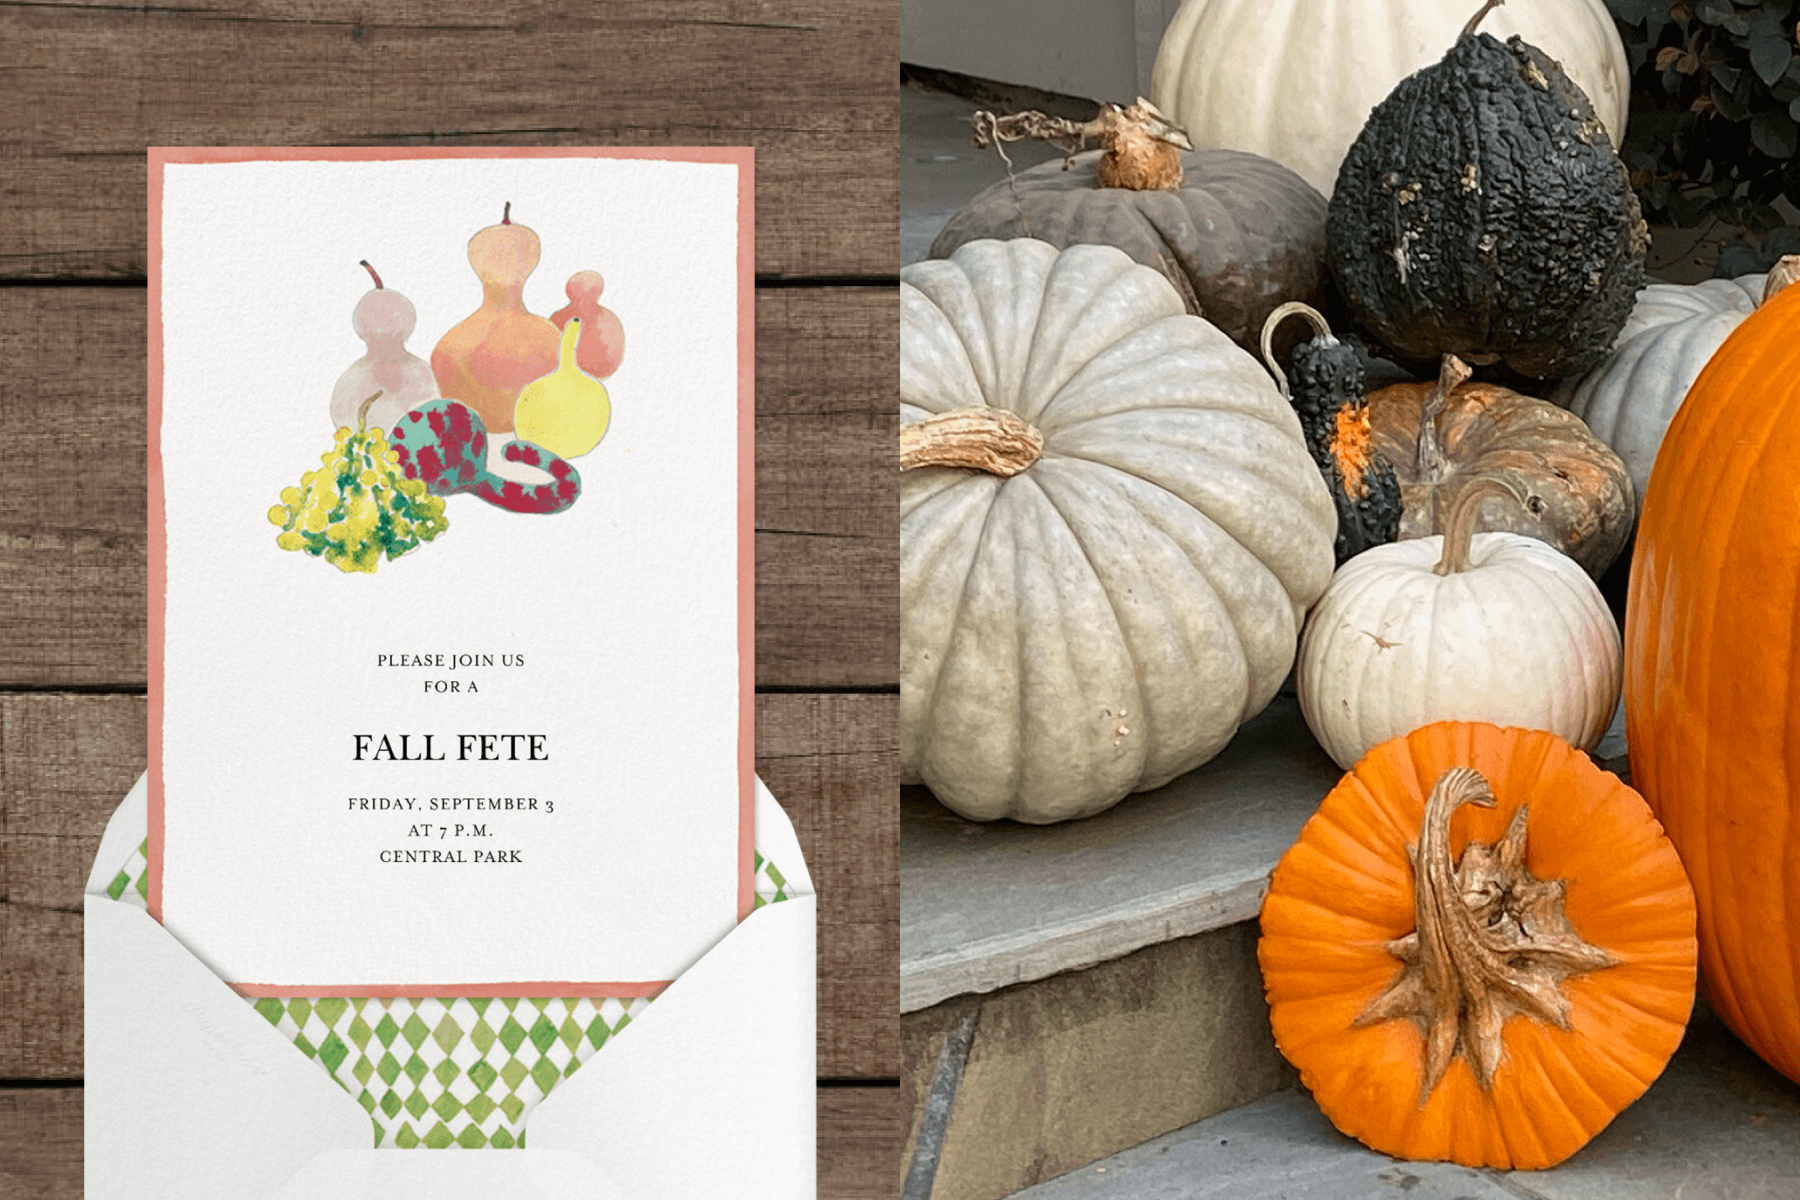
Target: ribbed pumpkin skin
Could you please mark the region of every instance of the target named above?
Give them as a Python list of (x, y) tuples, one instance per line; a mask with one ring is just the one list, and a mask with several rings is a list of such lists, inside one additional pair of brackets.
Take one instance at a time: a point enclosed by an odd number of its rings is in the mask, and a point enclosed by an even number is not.
[[(1441, 59), (1479, 3), (1454, 4), (1439, 0), (1184, 0), (1162, 38), (1152, 76), (1151, 100), (1200, 144), (1245, 150), (1285, 163), (1330, 198), (1343, 157), (1372, 110), (1404, 77)], [(1625, 133), (1630, 71), (1622, 42), (1603, 0), (1509, 0), (1482, 20), (1481, 29), (1502, 39), (1517, 33), (1556, 59), (1587, 95), (1617, 147)]]
[(1186, 313), (1168, 281), (1109, 246), (1054, 247), (1024, 239), (970, 242), (949, 259), (912, 264), (901, 272), (901, 422), (983, 405), (1009, 410), (1041, 430), (1045, 448), (1038, 462), (1008, 480), (970, 469), (929, 467), (904, 472), (901, 484), (901, 771), (965, 817), (1045, 823), (1097, 813), (1133, 791), (1157, 786), (1211, 758), (1275, 693), (1293, 660), (1302, 615), (1330, 580), (1335, 513), (1294, 414), (1263, 368), (1210, 324)]
[(1596, 585), (1573, 560), (1536, 538), (1497, 531), (1474, 536), (1467, 570), (1442, 577), (1434, 573), (1445, 539), (1438, 535), (1373, 547), (1343, 565), (1307, 621), (1296, 668), (1297, 691), (1308, 726), (1334, 761), (1347, 769), (1375, 745), (1434, 721), (1460, 719), (1549, 730), (1583, 749), (1599, 743), (1615, 710), (1620, 686), (1620, 641), (1617, 627)]
[(1620, 455), (1630, 473), (1640, 505), (1663, 436), (1692, 383), (1715, 351), (1761, 302), (1766, 275), (1756, 274), (1732, 280), (1712, 279), (1693, 285), (1651, 284), (1642, 290), (1611, 351), (1597, 366), (1553, 395)]
[(1401, 539), (1443, 532), (1449, 504), (1464, 483), (1487, 474), (1509, 477), (1527, 495), (1527, 507), (1491, 500), (1484, 505), (1477, 531), (1508, 531), (1538, 538), (1573, 558), (1596, 579), (1616, 560), (1629, 538), (1637, 505), (1629, 474), (1622, 460), (1567, 410), (1495, 385), (1471, 381), (1458, 385), (1445, 400), (1435, 425), (1445, 464), (1444, 475), (1432, 479), (1419, 471), (1418, 454), (1424, 405), (1433, 387), (1427, 384), (1394, 384), (1369, 396), (1373, 444), (1394, 466), (1402, 491)]
[(1642, 282), (1649, 235), (1626, 171), (1587, 102), (1542, 51), (1515, 39), (1505, 44), (1480, 32), (1459, 38), (1443, 61), (1405, 80), (1376, 107), (1343, 161), (1327, 221), (1328, 259), (1340, 291), (1356, 317), (1400, 359), (1434, 364), (1446, 352), (1478, 365), (1501, 362), (1525, 377), (1556, 378), (1585, 371), (1605, 355), (1625, 322)]
[(1176, 191), (1097, 188), (1093, 173), (1104, 151), (1078, 154), (1066, 172), (1060, 160), (1038, 165), (983, 190), (952, 217), (930, 247), (930, 258), (946, 258), (969, 240), (1029, 237), (1060, 247), (1089, 243), (1115, 245), (1140, 263), (1161, 271), (1177, 289), (1188, 311), (1205, 318), (1253, 353), (1268, 315), (1283, 302), (1296, 299), (1317, 306), (1329, 282), (1324, 265), (1326, 205), (1323, 196), (1292, 171), (1267, 159), (1233, 150), (1201, 149), (1182, 153), (1183, 185)]
[[(1680, 1041), (1691, 1011), (1695, 982), (1694, 904), (1679, 859), (1638, 795), (1547, 732), (1442, 722), (1378, 746), (1329, 794), (1275, 870), (1262, 912), (1259, 951), (1276, 1042), (1335, 1126), (1377, 1150), (1404, 1159), (1454, 1161), (1465, 1165), (1533, 1169), (1554, 1165), (1581, 1147), (1655, 1081)], [(1530, 802), (1527, 865), (1538, 878), (1568, 879), (1565, 913), (1582, 937), (1611, 954), (1618, 964), (1563, 981), (1572, 1008), (1570, 1030), (1517, 1016), (1504, 1024), (1505, 1054), (1488, 1093), (1459, 1056), (1422, 1108), (1419, 1103), (1424, 1037), (1417, 1022), (1401, 1019), (1355, 1028), (1352, 1022), (1401, 970), (1384, 945), (1416, 928), (1409, 844), (1418, 838), (1426, 797), (1441, 773), (1454, 766), (1471, 766), (1486, 776), (1499, 803), (1494, 809), (1462, 808), (1450, 824), (1452, 852), (1459, 855), (1469, 838), (1497, 841), (1521, 803)]]
[(1800, 691), (1800, 473), (1793, 460), (1794, 430), (1800, 419), (1800, 288), (1789, 287), (1741, 324), (1703, 370), (1669, 428), (1653, 470), (1639, 525), (1627, 603), (1625, 709), (1633, 779), (1662, 820), (1692, 876), (1699, 907), (1701, 960), (1707, 997), (1733, 1031), (1786, 1076), (1800, 1082)]

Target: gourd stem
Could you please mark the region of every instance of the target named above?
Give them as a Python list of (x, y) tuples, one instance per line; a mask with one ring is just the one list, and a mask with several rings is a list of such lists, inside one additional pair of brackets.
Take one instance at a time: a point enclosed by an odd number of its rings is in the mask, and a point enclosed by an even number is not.
[(1423, 482), (1436, 482), (1447, 472), (1447, 462), (1442, 451), (1438, 430), (1438, 418), (1451, 393), (1473, 373), (1467, 364), (1453, 354), (1446, 354), (1442, 361), (1438, 380), (1422, 404), (1419, 425), (1417, 460), (1418, 474)]
[(1470, 19), (1461, 32), (1459, 38), (1474, 33), (1477, 27), (1489, 12), (1503, 4), (1505, 0), (1486, 0), (1481, 9)]
[(1276, 361), (1273, 352), (1273, 335), (1278, 326), (1290, 316), (1301, 315), (1314, 327), (1316, 339), (1324, 346), (1334, 346), (1338, 344), (1325, 319), (1317, 310), (1300, 301), (1289, 301), (1277, 307), (1266, 320), (1261, 335), (1261, 354), (1265, 363), (1274, 376), (1284, 398), (1292, 400), (1286, 374)]
[(510, 225), (510, 200), (504, 204), (502, 225)]
[(1504, 1029), (1511, 1016), (1534, 1018), (1568, 1030), (1571, 1006), (1560, 985), (1567, 976), (1615, 965), (1611, 954), (1586, 942), (1563, 914), (1567, 881), (1538, 879), (1526, 867), (1529, 806), (1521, 804), (1498, 843), (1466, 842), (1460, 861), (1451, 861), (1450, 824), (1464, 804), (1493, 809), (1498, 803), (1489, 781), (1471, 767), (1454, 767), (1441, 774), (1425, 803), (1418, 842), (1413, 851), (1415, 931), (1386, 945), (1405, 966), (1393, 983), (1353, 1021), (1357, 1027), (1405, 1017), (1418, 1022), (1425, 1036), (1418, 1102), (1422, 1108), (1456, 1056), (1462, 1055), (1482, 1089), (1490, 1090), (1504, 1055)]
[(366, 269), (373, 279), (375, 288), (379, 290), (383, 290), (384, 286), (380, 277), (373, 267), (369, 264), (367, 260), (361, 260), (359, 264)]
[(955, 467), (982, 470), (1006, 479), (1031, 467), (1041, 456), (1044, 442), (1040, 432), (1015, 414), (1000, 408), (980, 407), (942, 413), (901, 428), (900, 461), (901, 471), (932, 466)]
[(1766, 276), (1764, 290), (1761, 303), (1766, 304), (1787, 287), (1800, 280), (1800, 255), (1787, 255), (1780, 259)]
[(1511, 482), (1499, 476), (1483, 475), (1475, 478), (1458, 490), (1449, 513), (1440, 560), (1434, 567), (1434, 573), (1441, 576), (1459, 573), (1467, 568), (1477, 517), (1482, 504), (1488, 497), (1505, 495), (1523, 506), (1524, 500)]
[(362, 402), (358, 410), (358, 432), (366, 431), (367, 425), (367, 416), (370, 408), (374, 402), (384, 394), (384, 390), (379, 390)]
[(1128, 108), (1106, 103), (1090, 121), (1078, 122), (1032, 110), (1001, 116), (987, 110), (978, 110), (971, 119), (974, 145), (980, 148), (1025, 139), (1049, 141), (1064, 148), (1065, 165), (1090, 137), (1100, 140), (1107, 150), (1096, 170), (1096, 185), (1133, 190), (1179, 190), (1183, 178), (1179, 151), (1194, 149), (1187, 133), (1141, 97)]

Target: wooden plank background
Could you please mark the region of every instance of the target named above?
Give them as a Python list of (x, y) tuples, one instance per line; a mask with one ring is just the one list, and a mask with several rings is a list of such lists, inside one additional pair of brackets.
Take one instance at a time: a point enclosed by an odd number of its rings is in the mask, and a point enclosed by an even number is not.
[(106, 816), (145, 765), (145, 146), (192, 144), (748, 144), (757, 147), (757, 768), (794, 819), (820, 894), (820, 1197), (848, 1199), (897, 1195), (902, 1134), (897, 1085), (897, 646), (893, 380), (897, 377), (898, 7), (890, 0), (611, 2), (477, 0), (198, 0), (177, 10), (51, 0), (0, 6), (0, 433), (11, 475), (0, 500), (0, 1195), (25, 1198), (81, 1195), (81, 889)]

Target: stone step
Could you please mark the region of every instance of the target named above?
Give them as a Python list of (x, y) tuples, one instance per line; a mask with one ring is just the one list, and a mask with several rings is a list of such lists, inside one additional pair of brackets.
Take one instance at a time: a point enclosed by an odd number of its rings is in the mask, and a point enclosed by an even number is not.
[(1736, 1040), (1702, 1002), (1683, 1044), (1660, 1079), (1589, 1144), (1555, 1169), (1531, 1172), (1472, 1169), (1449, 1164), (1401, 1162), (1365, 1148), (1336, 1131), (1302, 1088), (1288, 1089), (1207, 1119), (1015, 1194), (1014, 1200), (1252, 1200), (1353, 1200), (1389, 1196), (1420, 1200), (1787, 1200), (1800, 1196), (1800, 1086), (1780, 1076)]

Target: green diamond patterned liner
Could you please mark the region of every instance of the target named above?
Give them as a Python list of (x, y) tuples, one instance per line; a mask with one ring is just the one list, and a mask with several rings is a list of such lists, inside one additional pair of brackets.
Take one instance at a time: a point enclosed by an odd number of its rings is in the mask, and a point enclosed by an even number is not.
[[(371, 1114), (376, 1148), (522, 1148), (527, 1116), (539, 1102), (649, 1006), (650, 998), (394, 999), (314, 997), (253, 1000), (256, 1011), (329, 1074)], [(138, 847), (106, 889), (111, 898), (147, 909), (148, 840)], [(790, 899), (782, 873), (758, 852), (755, 857), (754, 908)]]

